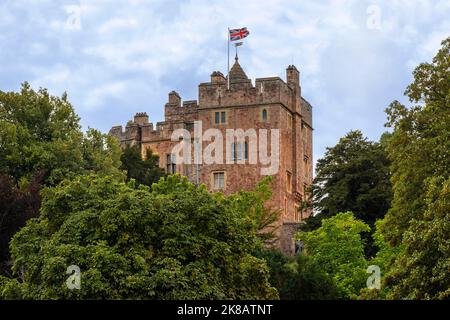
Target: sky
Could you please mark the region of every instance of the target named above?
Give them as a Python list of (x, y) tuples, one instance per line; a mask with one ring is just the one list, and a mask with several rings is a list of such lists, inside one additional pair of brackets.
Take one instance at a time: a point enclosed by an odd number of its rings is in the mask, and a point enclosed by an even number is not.
[(239, 52), (239, 61), (250, 79), (275, 76), (285, 79), (285, 68), (293, 63), (301, 72), (302, 95), (313, 105), (314, 147), (314, 161), (323, 156), (326, 148), (334, 146), (348, 131), (359, 129), (371, 140), (377, 140), (385, 130), (386, 115), (383, 110), (395, 99), (407, 102), (402, 93), (412, 80), (412, 70), (420, 63), (430, 61), (440, 47), (440, 42), (450, 35), (450, 0), (392, 0), (388, 1), (334, 0), (325, 1), (287, 0), (176, 1), (172, 0), (0, 0), (0, 91), (19, 91), (22, 82), (27, 81), (36, 89), (44, 86), (51, 94), (59, 96), (65, 91), (81, 120), (82, 128), (94, 127), (106, 133), (113, 125), (124, 125), (137, 112), (145, 111), (153, 123), (164, 120), (164, 107), (169, 91), (176, 90), (184, 100), (197, 100), (199, 82), (208, 82), (213, 71), (218, 70), (226, 74), (227, 66), (227, 28), (247, 27), (250, 32)]

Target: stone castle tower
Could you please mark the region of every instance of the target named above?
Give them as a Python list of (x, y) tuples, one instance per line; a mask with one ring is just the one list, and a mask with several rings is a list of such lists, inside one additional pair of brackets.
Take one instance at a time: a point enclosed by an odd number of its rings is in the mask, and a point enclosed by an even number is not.
[[(186, 176), (194, 183), (203, 183), (212, 191), (220, 190), (227, 194), (244, 189), (252, 189), (264, 177), (260, 169), (266, 165), (259, 163), (249, 164), (249, 137), (245, 137), (245, 143), (234, 142), (230, 148), (223, 147), (224, 160), (231, 149), (233, 163), (219, 164), (175, 164), (172, 148), (180, 142), (170, 140), (175, 129), (184, 129), (191, 133), (190, 139), (194, 140), (194, 122), (201, 121), (203, 133), (210, 128), (220, 130), (225, 138), (227, 129), (240, 129), (244, 130), (279, 129), (279, 165), (273, 180), (273, 195), (268, 205), (281, 211), (278, 227), (279, 246), (286, 254), (292, 254), (295, 249), (294, 236), (300, 222), (309, 215), (310, 211), (301, 209), (302, 202), (308, 198), (307, 187), (311, 185), (313, 176), (312, 153), (312, 107), (301, 95), (299, 71), (292, 65), (286, 69), (286, 82), (278, 77), (257, 78), (254, 86), (240, 65), (237, 56), (229, 74), (229, 90), (227, 85), (228, 79), (219, 71), (212, 72), (210, 81), (199, 85), (198, 101), (182, 101), (178, 93), (174, 91), (170, 92), (165, 107), (165, 121), (156, 123), (156, 128), (150, 123), (146, 113), (136, 113), (133, 121), (129, 121), (124, 131), (122, 126), (115, 126), (110, 130), (110, 134), (117, 137), (123, 146), (127, 144), (139, 144), (143, 152), (148, 148), (160, 156), (160, 166), (170, 173), (179, 173)], [(203, 151), (210, 142), (203, 141)]]

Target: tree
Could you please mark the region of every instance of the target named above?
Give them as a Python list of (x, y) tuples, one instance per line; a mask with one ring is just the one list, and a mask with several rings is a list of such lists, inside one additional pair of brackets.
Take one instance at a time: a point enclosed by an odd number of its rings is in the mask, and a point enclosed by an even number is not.
[(10, 268), (8, 264), (10, 260), (9, 247), (9, 242), (12, 237), (20, 228), (24, 226), (27, 220), (38, 215), (41, 201), (39, 193), (41, 187), (41, 183), (44, 176), (44, 172), (39, 172), (33, 179), (29, 185), (22, 187), (22, 190), (17, 187), (11, 177), (4, 175), (0, 175), (0, 274), (10, 275)]
[(121, 169), (126, 171), (127, 175), (127, 181), (133, 179), (139, 184), (143, 184), (151, 187), (153, 183), (158, 181), (162, 177), (166, 175), (163, 169), (159, 167), (159, 156), (153, 154), (150, 148), (146, 149), (146, 156), (143, 160), (140, 146), (131, 146), (127, 145), (123, 151), (122, 155), (120, 159), (122, 163)]
[[(319, 227), (321, 219), (333, 216), (340, 212), (352, 211), (356, 218), (363, 221), (373, 228), (376, 220), (384, 217), (390, 206), (392, 195), (390, 179), (389, 163), (385, 149), (389, 134), (385, 134), (381, 137), (380, 142), (373, 142), (363, 137), (361, 131), (351, 131), (344, 137), (340, 139), (338, 144), (331, 148), (327, 148), (324, 158), (318, 160), (316, 170), (317, 174), (312, 186), (314, 209), (319, 213), (308, 219), (306, 225), (302, 226), (303, 231), (313, 230)], [(376, 250), (370, 233), (363, 235), (366, 242), (366, 256), (373, 256)]]
[(263, 250), (261, 256), (266, 260), (270, 270), (270, 283), (277, 289), (282, 300), (327, 300), (340, 298), (339, 292), (333, 278), (321, 270), (320, 266), (315, 265), (309, 257), (303, 255), (299, 255), (295, 257), (289, 257), (277, 250)]
[(338, 144), (332, 148), (328, 148), (323, 158), (318, 160), (316, 169), (317, 173), (313, 186), (313, 202), (316, 210), (320, 212), (324, 217), (330, 217), (340, 212), (352, 211), (357, 218), (372, 226), (377, 219), (384, 216), (389, 207), (391, 198), (391, 188), (389, 178), (389, 163), (386, 152), (381, 144), (369, 141), (358, 130), (349, 132), (345, 137), (341, 138)]
[(387, 292), (386, 296), (391, 298), (422, 299), (438, 299), (449, 298), (450, 280), (448, 274), (450, 264), (449, 229), (449, 201), (448, 182), (450, 172), (450, 37), (442, 42), (442, 47), (433, 59), (432, 63), (423, 63), (414, 70), (414, 82), (408, 86), (405, 94), (414, 105), (409, 108), (395, 101), (387, 108), (388, 120), (387, 125), (393, 128), (393, 134), (389, 141), (388, 151), (392, 164), (393, 199), (391, 208), (380, 226), (380, 230), (389, 248), (398, 250), (398, 255), (387, 268), (384, 283)]
[(360, 291), (366, 284), (367, 277), (366, 272), (367, 262), (364, 256), (364, 244), (359, 233), (370, 231), (370, 227), (362, 221), (355, 219), (354, 215), (350, 212), (339, 213), (331, 218), (323, 219), (321, 227), (316, 230), (308, 232), (299, 232), (296, 237), (304, 242), (306, 255), (314, 267), (332, 278), (338, 289), (340, 298), (356, 298)]
[(245, 212), (247, 216), (253, 224), (253, 230), (266, 246), (273, 246), (278, 239), (276, 233), (278, 227), (276, 222), (278, 221), (281, 213), (279, 209), (275, 209), (265, 204), (272, 196), (272, 191), (271, 184), (273, 180), (273, 176), (268, 176), (259, 182), (254, 190), (250, 191), (242, 190), (234, 194), (229, 195), (228, 198), (230, 201), (230, 206), (236, 206), (235, 210)]
[(425, 211), (426, 203), (424, 196), (427, 186), (426, 182), (428, 178), (441, 176), (445, 178), (450, 176), (450, 44), (450, 37), (442, 42), (442, 47), (434, 58), (432, 63), (423, 63), (414, 70), (414, 82), (408, 86), (405, 92), (411, 102), (418, 104), (408, 108), (397, 101), (393, 102), (386, 111), (388, 115), (388, 125), (394, 129), (388, 148), (389, 157), (392, 161), (392, 178), (394, 195), (391, 209), (386, 217), (385, 230), (385, 236), (392, 245), (397, 245), (402, 241), (403, 235), (412, 220), (421, 220)]
[(449, 239), (450, 231), (450, 179), (434, 178), (429, 181), (426, 199), (426, 208), (421, 220), (414, 219), (410, 222), (410, 226), (403, 236), (404, 249), (399, 256), (386, 278), (385, 284), (390, 287), (389, 297), (396, 299), (450, 299), (450, 243)]
[(28, 83), (24, 83), (20, 92), (0, 92), (0, 172), (2, 184), (0, 191), (0, 198), (2, 202), (0, 206), (0, 263), (3, 267), (3, 272), (8, 274), (9, 256), (8, 243), (12, 235), (25, 224), (26, 219), (37, 215), (39, 210), (39, 190), (42, 185), (55, 185), (66, 178), (71, 178), (77, 175), (93, 172), (103, 175), (113, 176), (117, 179), (123, 179), (123, 173), (119, 170), (121, 150), (119, 145), (115, 139), (96, 130), (90, 128), (85, 134), (81, 131), (78, 118), (65, 93), (61, 98), (52, 96), (44, 89), (35, 92)]
[(61, 98), (50, 95), (46, 89), (35, 91), (30, 87), (28, 83), (24, 83), (20, 92), (0, 92), (0, 172), (11, 176), (17, 184), (19, 180), (28, 181), (39, 171), (44, 170), (48, 173), (44, 182), (47, 185), (55, 185), (64, 179), (89, 172), (96, 172), (119, 177), (123, 174), (119, 171), (120, 162), (120, 148), (114, 139), (93, 129), (88, 130), (86, 134), (82, 133), (79, 123), (79, 118), (64, 93)]
[[(253, 299), (277, 298), (277, 291), (268, 283), (269, 271), (264, 260), (252, 255), (262, 247), (254, 223), (235, 198), (210, 193), (204, 186), (198, 187), (177, 175), (171, 175), (154, 184), (151, 193), (147, 186), (136, 187), (133, 180), (126, 184), (109, 177), (90, 175), (78, 177), (53, 188), (47, 188), (42, 192), (43, 200), (40, 217), (30, 220), (14, 237), (11, 243), (14, 273), (18, 278), (11, 280), (0, 279), (0, 294), (3, 298), (18, 297), (29, 299)], [(66, 285), (66, 270), (69, 265), (78, 265), (81, 270), (81, 290), (69, 290)]]

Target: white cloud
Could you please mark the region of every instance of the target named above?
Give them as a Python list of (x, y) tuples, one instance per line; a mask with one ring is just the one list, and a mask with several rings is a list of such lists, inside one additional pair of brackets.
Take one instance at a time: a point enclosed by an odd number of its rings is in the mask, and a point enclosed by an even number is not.
[(101, 25), (98, 31), (99, 31), (100, 34), (104, 34), (110, 32), (116, 32), (118, 28), (119, 29), (127, 29), (128, 32), (132, 32), (138, 24), (138, 23), (135, 19), (131, 18), (124, 19), (122, 18), (114, 18)]
[(107, 97), (121, 97), (125, 92), (127, 85), (124, 81), (116, 81), (115, 82), (102, 84), (101, 86), (96, 87), (92, 90), (88, 92), (84, 101), (85, 101), (87, 107), (97, 107), (102, 104), (102, 101)]

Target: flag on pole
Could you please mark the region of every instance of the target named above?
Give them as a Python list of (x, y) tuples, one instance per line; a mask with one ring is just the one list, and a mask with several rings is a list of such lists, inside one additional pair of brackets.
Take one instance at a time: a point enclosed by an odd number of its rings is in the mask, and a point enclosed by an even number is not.
[(243, 42), (238, 42), (233, 44), (236, 46), (237, 47), (243, 45)]
[(248, 36), (249, 34), (249, 32), (245, 26), (244, 28), (236, 29), (230, 29), (229, 31), (230, 41), (235, 41), (240, 40)]

